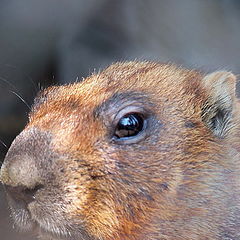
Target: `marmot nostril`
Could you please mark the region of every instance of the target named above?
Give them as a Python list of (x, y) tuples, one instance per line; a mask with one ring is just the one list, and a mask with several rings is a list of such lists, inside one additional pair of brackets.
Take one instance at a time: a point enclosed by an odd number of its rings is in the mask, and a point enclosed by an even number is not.
[(9, 186), (5, 186), (6, 189), (8, 193), (11, 197), (13, 199), (16, 201), (21, 201), (25, 203), (27, 205), (32, 202), (34, 201), (36, 192), (43, 188), (43, 185), (40, 184), (38, 185), (32, 189), (27, 188), (23, 186), (13, 187)]

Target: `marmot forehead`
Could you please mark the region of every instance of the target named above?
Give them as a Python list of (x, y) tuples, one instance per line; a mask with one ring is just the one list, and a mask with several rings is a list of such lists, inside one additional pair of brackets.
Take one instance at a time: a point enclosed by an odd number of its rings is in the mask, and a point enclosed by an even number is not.
[[(161, 92), (169, 92), (183, 90), (191, 92), (190, 89), (194, 89), (199, 88), (199, 81), (202, 76), (199, 71), (185, 69), (172, 64), (149, 62), (125, 62), (121, 63), (119, 62), (110, 66), (101, 72), (92, 74), (91, 76), (79, 82), (67, 85), (55, 87), (51, 87), (43, 91), (36, 97), (33, 110), (37, 109), (42, 103), (44, 103), (56, 100), (61, 100), (63, 103), (67, 101), (79, 101), (84, 98), (84, 103), (96, 105), (104, 101), (113, 94), (117, 94), (123, 92), (148, 92), (161, 95)], [(58, 106), (62, 106), (60, 102)]]
[[(107, 105), (106, 103), (112, 100), (117, 101), (122, 97), (130, 101), (134, 99), (136, 103), (139, 99), (139, 104), (143, 103), (155, 104), (160, 109), (165, 107), (160, 104), (167, 101), (188, 105), (191, 98), (199, 98), (191, 103), (200, 103), (205, 96), (204, 91), (201, 86), (201, 80), (202, 76), (199, 72), (178, 67), (172, 64), (166, 64), (150, 62), (127, 62), (125, 63), (117, 63), (110, 66), (101, 72), (93, 75), (80, 82), (62, 86), (52, 87), (45, 90), (36, 98), (30, 116), (30, 124), (33, 123), (45, 128), (49, 128), (54, 123), (58, 127), (63, 119), (67, 120), (76, 113), (83, 119), (93, 119), (99, 111), (102, 107)], [(56, 115), (51, 119), (50, 115)], [(43, 117), (45, 120), (39, 123)], [(184, 94), (185, 101), (182, 100)]]

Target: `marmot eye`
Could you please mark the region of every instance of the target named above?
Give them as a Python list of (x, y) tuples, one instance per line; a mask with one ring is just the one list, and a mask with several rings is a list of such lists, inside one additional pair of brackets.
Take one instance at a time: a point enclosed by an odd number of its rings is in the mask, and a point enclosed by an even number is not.
[(143, 130), (144, 124), (144, 120), (142, 115), (138, 113), (131, 113), (124, 115), (119, 121), (115, 130), (115, 137), (120, 138), (118, 139), (128, 137), (135, 136), (140, 132)]

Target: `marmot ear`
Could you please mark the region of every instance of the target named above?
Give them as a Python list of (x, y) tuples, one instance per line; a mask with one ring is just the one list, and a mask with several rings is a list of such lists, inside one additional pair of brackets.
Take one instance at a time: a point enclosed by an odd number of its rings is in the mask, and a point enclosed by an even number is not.
[(219, 137), (223, 137), (227, 135), (229, 129), (231, 129), (232, 123), (232, 119), (233, 111), (235, 107), (236, 103), (235, 91), (236, 85), (236, 77), (232, 73), (223, 71), (219, 71), (206, 75), (203, 79), (203, 85), (205, 89), (206, 89), (208, 93), (208, 97), (202, 108), (202, 118), (205, 124), (211, 129), (214, 134)]

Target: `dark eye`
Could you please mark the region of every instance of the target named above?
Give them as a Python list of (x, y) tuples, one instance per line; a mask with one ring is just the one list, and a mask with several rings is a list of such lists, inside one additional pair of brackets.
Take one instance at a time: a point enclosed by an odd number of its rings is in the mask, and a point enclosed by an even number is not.
[(140, 133), (143, 129), (144, 125), (144, 120), (142, 115), (138, 113), (130, 113), (125, 115), (124, 115), (119, 121), (115, 130), (115, 137), (119, 138), (117, 139), (123, 138), (135, 136)]

